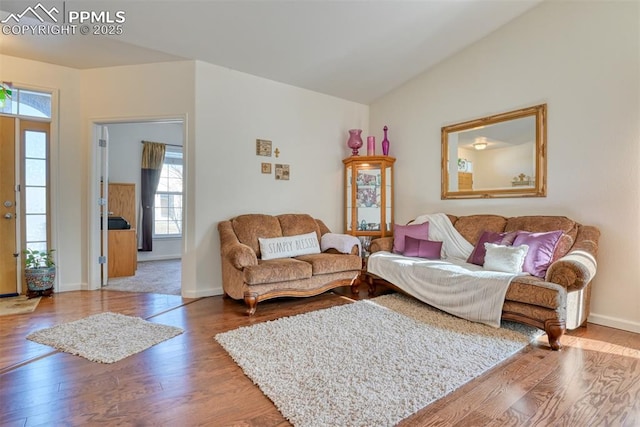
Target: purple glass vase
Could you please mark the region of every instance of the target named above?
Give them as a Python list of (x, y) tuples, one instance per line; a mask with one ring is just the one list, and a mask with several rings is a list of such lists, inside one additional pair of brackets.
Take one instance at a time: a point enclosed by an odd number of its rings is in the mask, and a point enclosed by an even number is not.
[(358, 156), (358, 150), (362, 147), (363, 143), (361, 136), (362, 129), (352, 129), (348, 131), (350, 135), (347, 143), (348, 147), (352, 149), (352, 156)]
[(389, 147), (390, 143), (387, 137), (388, 127), (385, 125), (383, 129), (384, 133), (384, 137), (382, 143), (381, 143), (383, 154), (383, 155), (387, 156), (389, 153)]

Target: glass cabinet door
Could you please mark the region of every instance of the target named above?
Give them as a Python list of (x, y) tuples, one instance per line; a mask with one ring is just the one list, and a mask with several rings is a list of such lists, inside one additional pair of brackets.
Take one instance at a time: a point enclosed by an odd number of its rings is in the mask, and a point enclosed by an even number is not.
[(396, 159), (386, 156), (353, 156), (344, 160), (345, 168), (345, 230), (347, 234), (362, 236), (391, 236), (393, 220), (393, 164)]

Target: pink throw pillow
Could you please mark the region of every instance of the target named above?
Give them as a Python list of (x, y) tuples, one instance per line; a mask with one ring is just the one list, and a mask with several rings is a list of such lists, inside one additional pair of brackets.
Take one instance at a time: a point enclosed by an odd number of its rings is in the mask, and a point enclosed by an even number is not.
[(480, 266), (484, 265), (486, 250), (484, 243), (489, 243), (507, 246), (511, 246), (516, 238), (517, 232), (513, 232), (497, 233), (489, 231), (484, 231), (466, 262)]
[(409, 236), (405, 236), (405, 246), (403, 255), (407, 256), (424, 258), (429, 259), (441, 259), (441, 248), (443, 242), (418, 239)]
[(419, 239), (427, 240), (428, 238), (429, 222), (424, 222), (426, 223), (418, 224), (402, 225), (394, 224), (394, 233), (393, 252), (396, 253), (403, 254), (405, 250), (405, 237), (408, 236)]
[(529, 247), (522, 270), (534, 276), (544, 278), (547, 270), (550, 265), (557, 245), (564, 231), (559, 230), (550, 232), (534, 232), (518, 231), (512, 246), (525, 245)]

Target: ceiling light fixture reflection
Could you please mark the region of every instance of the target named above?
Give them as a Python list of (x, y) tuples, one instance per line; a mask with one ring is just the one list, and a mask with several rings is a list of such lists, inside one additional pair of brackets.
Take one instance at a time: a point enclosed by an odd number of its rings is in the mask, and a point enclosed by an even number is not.
[(478, 137), (480, 138), (476, 138), (474, 143), (471, 145), (477, 150), (482, 150), (486, 149), (488, 145), (487, 141), (485, 137)]

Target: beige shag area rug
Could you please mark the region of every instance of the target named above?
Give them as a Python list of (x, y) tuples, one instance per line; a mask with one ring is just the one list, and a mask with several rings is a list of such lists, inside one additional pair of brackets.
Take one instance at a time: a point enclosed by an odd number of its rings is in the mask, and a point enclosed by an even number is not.
[(408, 297), (394, 294), (258, 324), (219, 334), (215, 337), (249, 378), (272, 400), (283, 416), (296, 426), (391, 426), (461, 386), (525, 347), (543, 332), (517, 323), (506, 322), (498, 329), (454, 317)]
[(40, 301), (40, 297), (29, 299), (24, 294), (19, 296), (13, 297), (0, 298), (0, 316), (30, 313), (34, 311)]
[(113, 363), (140, 352), (152, 346), (183, 333), (181, 328), (149, 322), (141, 318), (128, 316), (116, 313), (106, 312), (75, 321), (40, 330), (27, 336), (28, 340), (53, 347), (61, 351), (81, 356), (91, 361), (102, 363)]

